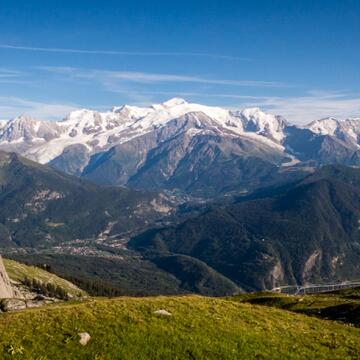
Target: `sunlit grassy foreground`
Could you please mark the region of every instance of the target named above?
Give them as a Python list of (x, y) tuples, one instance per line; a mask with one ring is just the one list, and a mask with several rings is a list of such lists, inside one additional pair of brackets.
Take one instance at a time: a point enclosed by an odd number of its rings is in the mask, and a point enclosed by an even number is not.
[[(289, 359), (354, 359), (360, 357), (360, 330), (352, 327), (272, 308), (234, 302), (229, 300), (192, 296), (182, 297), (127, 298), (89, 300), (81, 303), (68, 303), (0, 315), (0, 359), (25, 359), (256, 359), (260, 358)], [(86, 346), (80, 345), (78, 333), (87, 331), (92, 338)], [(155, 311), (162, 309), (169, 311), (172, 316), (156, 315)]]

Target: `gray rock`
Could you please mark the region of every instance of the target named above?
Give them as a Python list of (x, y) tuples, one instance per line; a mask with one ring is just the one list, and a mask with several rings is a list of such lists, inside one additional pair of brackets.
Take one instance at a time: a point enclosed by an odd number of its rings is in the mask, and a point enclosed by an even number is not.
[(8, 311), (16, 311), (25, 309), (27, 306), (26, 301), (21, 299), (5, 299), (3, 303), (3, 311), (7, 312)]
[(14, 292), (8, 275), (2, 260), (2, 258), (0, 255), (0, 299), (3, 298), (13, 298), (14, 296)]

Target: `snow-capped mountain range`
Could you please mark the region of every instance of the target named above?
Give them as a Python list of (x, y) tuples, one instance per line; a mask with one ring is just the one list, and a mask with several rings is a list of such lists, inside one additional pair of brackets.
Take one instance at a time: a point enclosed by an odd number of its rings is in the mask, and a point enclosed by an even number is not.
[(59, 156), (69, 145), (80, 144), (85, 146), (90, 153), (101, 151), (115, 145), (120, 144), (164, 126), (171, 120), (189, 113), (203, 113), (213, 120), (213, 127), (219, 130), (226, 130), (236, 134), (247, 135), (259, 134), (258, 141), (265, 141), (269, 139), (278, 145), (283, 137), (283, 128), (286, 122), (278, 117), (263, 113), (258, 108), (247, 109), (243, 111), (233, 112), (221, 108), (187, 103), (184, 99), (174, 98), (162, 104), (155, 104), (147, 108), (126, 105), (114, 108), (106, 112), (100, 112), (84, 109), (72, 112), (62, 121), (40, 121), (25, 115), (0, 123), (0, 147), (25, 148), (21, 152), (25, 156), (33, 160), (44, 164)]
[[(223, 177), (222, 182), (234, 184), (226, 176), (233, 176), (241, 183), (246, 183), (268, 172), (272, 174), (281, 168), (309, 161), (316, 164), (331, 163), (341, 163), (349, 165), (360, 165), (359, 151), (360, 119), (349, 119), (342, 121), (331, 118), (315, 121), (304, 127), (291, 126), (282, 116), (267, 114), (255, 107), (237, 111), (191, 103), (179, 98), (174, 98), (166, 102), (148, 107), (139, 107), (126, 105), (103, 112), (84, 109), (72, 112), (62, 121), (40, 121), (25, 115), (0, 123), (0, 150), (14, 151), (34, 161), (51, 165), (72, 174), (87, 177), (101, 183), (126, 185), (149, 188), (202, 188), (206, 178), (215, 174)], [(213, 180), (204, 187), (219, 187)]]

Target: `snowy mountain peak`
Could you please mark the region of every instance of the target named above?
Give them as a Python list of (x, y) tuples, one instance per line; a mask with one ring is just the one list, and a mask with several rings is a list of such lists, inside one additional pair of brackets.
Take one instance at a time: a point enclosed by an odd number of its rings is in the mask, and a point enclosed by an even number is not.
[(249, 118), (261, 117), (265, 115), (266, 115), (260, 108), (256, 107), (251, 107), (253, 108), (246, 108), (241, 111), (241, 114), (246, 117)]
[(8, 120), (0, 120), (0, 129), (4, 128), (7, 124), (8, 122)]
[(360, 119), (352, 118), (344, 120), (339, 120), (332, 117), (322, 119), (318, 120), (312, 122), (305, 127), (311, 131), (319, 135), (324, 135), (333, 136), (351, 146), (356, 148), (360, 148)]
[[(62, 121), (40, 121), (24, 115), (0, 124), (0, 150), (17, 152), (28, 158), (41, 163), (48, 163), (57, 168), (73, 174), (91, 175), (93, 180), (102, 181), (105, 174), (110, 184), (124, 184), (131, 179), (137, 179), (133, 185), (138, 186), (148, 170), (151, 178), (156, 183), (170, 179), (177, 171), (183, 182), (182, 176), (187, 172), (202, 173), (205, 164), (212, 163), (216, 174), (222, 173), (217, 167), (223, 166), (234, 174), (238, 174), (237, 169), (232, 172), (232, 166), (242, 166), (243, 161), (237, 162), (232, 159), (246, 159), (251, 165), (245, 169), (262, 166), (263, 162), (278, 166), (292, 166), (303, 159), (317, 161), (321, 164), (341, 158), (345, 164), (360, 165), (360, 119), (350, 119), (342, 121), (330, 118), (314, 121), (306, 127), (289, 126), (283, 117), (266, 113), (256, 106), (236, 111), (230, 111), (224, 108), (187, 102), (180, 98), (173, 98), (165, 102), (144, 107), (124, 105), (104, 112), (86, 109), (80, 109), (72, 112)], [(321, 135), (330, 135), (330, 139)], [(315, 138), (320, 141), (311, 142)]]
[(271, 139), (276, 142), (280, 143), (284, 137), (284, 129), (287, 125), (286, 121), (283, 117), (265, 113), (261, 109), (257, 107), (243, 109), (242, 111), (232, 112), (233, 115), (239, 117), (242, 121), (245, 131), (253, 132)]
[(163, 106), (168, 108), (171, 107), (180, 105), (187, 104), (187, 103), (184, 99), (176, 97), (175, 97), (173, 98), (172, 98), (162, 104)]
[[(79, 146), (86, 151), (89, 156), (100, 151), (106, 151), (112, 147), (129, 141), (162, 128), (179, 126), (178, 131), (184, 131), (181, 126), (182, 120), (178, 122), (171, 121), (193, 113), (197, 121), (188, 123), (194, 124), (195, 134), (206, 133), (213, 133), (256, 139), (272, 147), (279, 148), (284, 136), (283, 132), (286, 122), (280, 117), (264, 113), (258, 108), (250, 108), (235, 113), (223, 108), (186, 102), (183, 98), (176, 97), (164, 102), (147, 107), (142, 107), (127, 105), (115, 107), (108, 111), (102, 112), (86, 109), (80, 109), (72, 112), (62, 121), (55, 122), (47, 121), (39, 121), (25, 115), (7, 122), (0, 127), (0, 148), (7, 150), (20, 149), (21, 154), (41, 163), (46, 163), (61, 155), (70, 147)], [(201, 132), (196, 124), (202, 121), (205, 123), (201, 125)], [(163, 133), (168, 133), (166, 129)]]
[(125, 104), (125, 105), (118, 107), (114, 107), (112, 108), (112, 112), (120, 114), (126, 117), (135, 119), (139, 119), (144, 117), (154, 110), (154, 109), (146, 107), (144, 108), (142, 107), (132, 106)]
[(287, 125), (287, 124), (286, 120), (282, 117), (277, 115), (266, 113), (259, 108), (258, 107), (255, 107), (251, 108), (247, 108), (243, 109), (240, 113), (243, 117), (249, 120), (255, 121), (258, 124), (267, 125), (265, 124), (280, 126), (284, 127), (283, 126)]
[(24, 114), (20, 116), (10, 120), (4, 125), (2, 127), (0, 131), (0, 137), (1, 141), (12, 142), (17, 142), (21, 141), (26, 142), (30, 142), (36, 139), (40, 139), (48, 141), (57, 136), (58, 136), (59, 131), (57, 123), (53, 122), (43, 121), (37, 120), (28, 115)]
[(69, 113), (70, 114), (66, 117), (69, 118), (75, 118), (79, 116), (84, 116), (84, 115), (93, 113), (94, 111), (84, 108), (76, 110), (75, 110)]
[(0, 147), (5, 149), (21, 147), (21, 153), (36, 161), (45, 163), (62, 154), (64, 150), (70, 146), (77, 145), (84, 146), (90, 154), (106, 150), (115, 145), (123, 143), (166, 126), (170, 121), (191, 113), (196, 114), (200, 118), (204, 118), (202, 114), (206, 115), (211, 121), (206, 120), (206, 127), (210, 125), (210, 130), (237, 136), (255, 137), (262, 142), (267, 142), (272, 146), (278, 146), (283, 138), (280, 118), (266, 114), (258, 108), (245, 109), (241, 112), (235, 113), (223, 108), (186, 102), (183, 98), (176, 97), (164, 102), (147, 107), (142, 107), (127, 105), (112, 108), (110, 111), (102, 112), (86, 109), (80, 109), (72, 112), (62, 121), (55, 122), (35, 120), (25, 115), (7, 122), (0, 127)]
[(10, 120), (9, 119), (9, 123), (23, 123), (36, 122), (37, 120), (31, 116), (27, 114), (22, 114), (18, 116)]
[(325, 118), (318, 120), (316, 120), (312, 122), (308, 125), (306, 127), (313, 132), (322, 135), (334, 135), (338, 129), (341, 125), (340, 121), (332, 117), (327, 117), (329, 118)]

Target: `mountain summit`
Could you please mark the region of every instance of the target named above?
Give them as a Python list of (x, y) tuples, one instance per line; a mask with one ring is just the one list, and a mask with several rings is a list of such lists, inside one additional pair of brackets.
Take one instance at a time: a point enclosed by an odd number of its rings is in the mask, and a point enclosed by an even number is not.
[(0, 132), (0, 150), (16, 152), (32, 160), (55, 167), (70, 174), (85, 177), (101, 184), (124, 185), (138, 188), (179, 190), (202, 195), (236, 190), (247, 191), (257, 187), (266, 185), (288, 176), (289, 172), (298, 173), (300, 166), (331, 164), (360, 165), (360, 118), (341, 121), (331, 118), (315, 121), (304, 127), (299, 127), (289, 124), (282, 116), (265, 113), (258, 108), (249, 108), (237, 111), (187, 102), (180, 98), (174, 98), (162, 103), (144, 107), (125, 105), (103, 112), (85, 109), (74, 111), (63, 120), (58, 122), (42, 121), (23, 116), (1, 123)]

